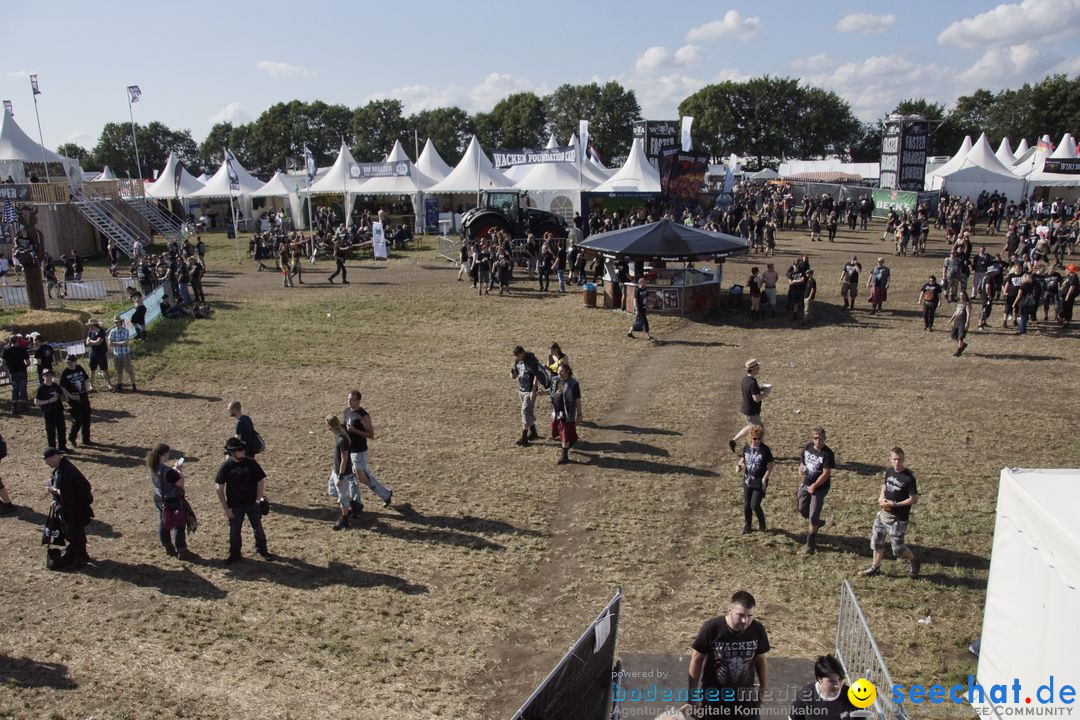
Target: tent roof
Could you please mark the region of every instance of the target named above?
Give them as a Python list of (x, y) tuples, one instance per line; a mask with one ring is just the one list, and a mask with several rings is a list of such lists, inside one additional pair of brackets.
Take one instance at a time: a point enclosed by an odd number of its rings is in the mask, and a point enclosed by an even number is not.
[(431, 179), (434, 184), (446, 178), (452, 170), (450, 166), (444, 161), (429, 138), (426, 142), (416, 163), (416, 167), (427, 177)]
[(1008, 137), (1003, 137), (995, 154), (1002, 164), (1009, 168), (1016, 162), (1016, 156), (1012, 149)]
[(516, 186), (520, 189), (537, 191), (578, 189), (589, 190), (597, 184), (588, 177), (583, 166), (580, 180), (576, 163), (559, 162), (552, 163), (542, 163), (524, 166), (528, 171), (516, 182)]
[(101, 173), (97, 174), (97, 176), (93, 178), (93, 181), (109, 181), (118, 179), (113, 171), (106, 165)]
[(359, 192), (364, 183), (357, 179), (350, 177), (349, 171), (350, 167), (355, 161), (346, 144), (343, 141), (336, 160), (328, 171), (311, 185), (310, 192), (314, 194), (344, 194), (346, 190), (350, 192)]
[(940, 175), (945, 175), (959, 168), (967, 154), (973, 146), (970, 136), (965, 136), (963, 142), (955, 155), (946, 163), (927, 174), (927, 178)]
[[(998, 494), (997, 516), (1009, 518), (1021, 531), (1032, 547), (1038, 549), (1049, 567), (1056, 569), (1068, 586), (1074, 590), (1080, 590), (1080, 532), (1071, 514), (1080, 502), (1080, 469), (1025, 469), (1011, 468), (1002, 470)], [(1011, 578), (1018, 570), (1014, 568), (1007, 571)]]
[(1066, 132), (1062, 138), (1054, 152), (1049, 157), (1059, 159), (1077, 159), (1077, 145), (1073, 137), (1070, 133)]
[(549, 137), (544, 149), (553, 149), (558, 147), (558, 143), (555, 136), (553, 132)]
[(988, 142), (986, 134), (983, 133), (969, 151), (960, 165), (949, 173), (938, 172), (940, 176), (945, 177), (966, 168), (975, 167), (981, 168), (991, 173), (1010, 179), (1016, 179), (1009, 166), (1005, 165), (993, 152)]
[[(158, 180), (148, 185), (145, 190), (146, 194), (152, 197), (163, 199), (170, 199), (178, 196), (174, 184), (174, 177), (175, 169), (179, 162), (174, 153), (170, 153), (165, 167), (158, 176)], [(204, 184), (192, 176), (186, 169), (181, 166), (181, 181), (179, 191), (179, 198), (185, 198), (203, 188)]]
[[(18, 125), (10, 113), (4, 110), (2, 121), (0, 125), (0, 160), (14, 160), (30, 162), (42, 162), (43, 146), (29, 137)], [(64, 162), (68, 163), (75, 162), (44, 147), (44, 155), (47, 162)]]
[(252, 197), (282, 197), (291, 195), (296, 192), (295, 183), (288, 182), (288, 177), (280, 171), (277, 171), (271, 179), (265, 184), (254, 192), (250, 193)]
[(226, 151), (232, 158), (233, 169), (238, 177), (239, 181), (239, 190), (231, 190), (228, 174), (227, 163), (225, 159), (215, 173), (202, 189), (193, 192), (190, 196), (195, 198), (236, 197), (243, 195), (250, 195), (263, 187), (264, 183), (247, 172), (232, 153), (226, 149)]
[(208, 173), (204, 173), (196, 179), (201, 183), (205, 184), (212, 176)]
[(515, 165), (499, 170), (502, 174), (516, 184), (528, 174), (533, 166), (529, 165)]
[(403, 161), (412, 163), (407, 154), (404, 150), (400, 140), (395, 140), (394, 146), (390, 152), (385, 158), (384, 162), (399, 162)]
[(664, 219), (653, 223), (625, 228), (591, 236), (578, 244), (579, 248), (591, 250), (606, 254), (648, 258), (663, 258), (682, 261), (730, 255), (747, 250), (747, 241), (735, 236), (702, 230)]
[(658, 193), (662, 190), (659, 172), (649, 162), (644, 152), (641, 139), (635, 139), (624, 165), (612, 177), (593, 188), (597, 192), (616, 192), (621, 191)]
[(1019, 144), (1016, 149), (1015, 154), (1016, 159), (1018, 160), (1028, 151), (1029, 147), (1026, 138), (1022, 138)]
[(490, 160), (483, 151), (474, 135), (460, 162), (445, 178), (427, 190), (432, 193), (464, 193), (475, 192), (479, 189), (508, 189), (513, 187), (513, 182), (494, 167)]
[(760, 180), (779, 179), (779, 173), (771, 168), (766, 168), (762, 170), (752, 174), (747, 178), (750, 180)]

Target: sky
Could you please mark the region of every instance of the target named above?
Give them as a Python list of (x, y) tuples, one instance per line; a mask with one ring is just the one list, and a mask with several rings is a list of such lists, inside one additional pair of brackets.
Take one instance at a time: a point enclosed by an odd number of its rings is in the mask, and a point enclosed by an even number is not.
[(92, 150), (105, 122), (129, 121), (125, 87), (137, 83), (144, 94), (133, 108), (136, 122), (160, 121), (201, 141), (216, 121), (249, 122), (274, 103), (296, 99), (358, 106), (376, 98), (395, 97), (404, 101), (406, 113), (448, 105), (484, 112), (513, 91), (547, 93), (560, 85), (614, 80), (635, 91), (646, 119), (675, 119), (679, 102), (706, 84), (765, 75), (792, 77), (839, 93), (863, 121), (876, 120), (905, 98), (921, 97), (946, 104), (981, 87), (997, 90), (1039, 80), (1049, 73), (1080, 74), (1080, 0), (1030, 0), (1001, 4), (968, 0), (884, 2), (706, 2), (701, 0), (597, 2), (561, 0), (527, 3), (414, 0), (407, 2), (204, 2), (200, 0), (169, 4), (112, 0), (107, 3), (12, 3), (5, 6), (0, 98), (12, 100), (16, 120), (32, 137), (37, 135), (28, 74), (39, 75), (38, 103), (45, 146), (52, 148), (71, 141)]

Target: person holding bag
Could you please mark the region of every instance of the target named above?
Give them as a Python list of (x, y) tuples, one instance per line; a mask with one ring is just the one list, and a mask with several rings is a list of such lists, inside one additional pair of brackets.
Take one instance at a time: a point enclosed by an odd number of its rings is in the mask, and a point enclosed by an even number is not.
[(182, 457), (171, 467), (165, 464), (172, 452), (168, 445), (160, 443), (147, 453), (146, 460), (150, 481), (154, 489), (154, 504), (158, 512), (159, 526), (159, 539), (167, 554), (183, 560), (189, 558), (186, 536), (187, 514), (184, 487), (184, 479), (179, 469), (182, 464)]

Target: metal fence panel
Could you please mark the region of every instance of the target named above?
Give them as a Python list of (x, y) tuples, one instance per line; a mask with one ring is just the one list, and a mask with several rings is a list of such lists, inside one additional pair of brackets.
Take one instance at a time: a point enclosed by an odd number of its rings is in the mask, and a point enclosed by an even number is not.
[(438, 235), (437, 255), (445, 258), (454, 263), (458, 263), (460, 259), (460, 240), (443, 235)]
[(64, 283), (67, 299), (74, 300), (99, 299), (104, 299), (108, 296), (105, 281), (94, 280), (75, 282), (69, 281)]
[(27, 292), (25, 286), (4, 286), (0, 288), (0, 297), (2, 297), (3, 305), (7, 307), (18, 306), (28, 306), (29, 302)]
[(891, 676), (849, 582), (845, 580), (841, 588), (836, 643), (836, 657), (841, 663), (849, 680), (853, 682), (863, 677), (875, 686), (877, 693), (873, 708), (879, 720), (907, 720), (907, 715), (902, 705), (893, 702), (891, 690), (893, 683)]

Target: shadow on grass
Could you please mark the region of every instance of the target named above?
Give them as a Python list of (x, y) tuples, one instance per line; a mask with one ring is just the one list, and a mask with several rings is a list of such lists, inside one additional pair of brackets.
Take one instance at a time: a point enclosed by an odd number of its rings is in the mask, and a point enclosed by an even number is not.
[[(77, 454), (72, 456), (73, 461), (77, 464), (84, 462), (121, 468), (130, 468), (142, 465), (148, 448), (137, 446), (116, 445), (100, 442), (90, 447), (82, 446), (78, 449)], [(90, 477), (92, 484), (95, 478)]]
[(1060, 356), (1046, 355), (1013, 354), (1007, 353), (987, 353), (969, 352), (965, 354), (969, 357), (975, 357), (992, 360), (1038, 361), (1043, 362), (1064, 360), (1065, 358)]
[(92, 408), (91, 413), (92, 424), (107, 423), (113, 423), (118, 420), (132, 417), (131, 413), (125, 410), (106, 409)]
[[(139, 587), (156, 588), (161, 594), (178, 597), (218, 600), (226, 598), (227, 592), (185, 566), (173, 568), (169, 568), (141, 563), (126, 563), (107, 559), (94, 561), (83, 569), (82, 574), (95, 578), (122, 581)], [(166, 558), (162, 562), (174, 563), (177, 561)]]
[(620, 458), (598, 455), (593, 455), (583, 452), (577, 452), (587, 459), (580, 465), (631, 472), (638, 472), (657, 475), (676, 474), (682, 474), (700, 477), (718, 477), (717, 473), (711, 470), (684, 465), (637, 459)]
[(13, 657), (5, 655), (0, 655), (0, 686), (9, 686), (23, 688), (51, 688), (61, 690), (70, 690), (78, 687), (77, 683), (69, 676), (67, 666), (59, 663), (49, 663), (35, 660), (25, 657)]
[(424, 270), (447, 271), (455, 271), (459, 269), (457, 265), (437, 265), (439, 266), (422, 264), (418, 262), (417, 267)]
[[(547, 537), (547, 533), (524, 528), (520, 528), (504, 522), (496, 520), (471, 516), (455, 516), (425, 515), (416, 510), (408, 503), (404, 503), (391, 508), (396, 511), (402, 520), (417, 524), (465, 532), (496, 534), (521, 535), (532, 537)], [(389, 519), (395, 519), (393, 515), (389, 515)]]
[[(107, 539), (115, 539), (124, 536), (110, 524), (94, 518), (86, 528), (86, 535)], [(15, 516), (20, 520), (39, 527), (43, 526), (47, 519), (47, 515), (29, 507), (17, 506)]]
[(222, 397), (201, 395), (187, 392), (156, 389), (140, 389), (136, 393), (153, 397), (162, 397), (181, 400), (202, 400), (208, 402), (222, 402)]
[(628, 440), (622, 440), (617, 442), (601, 442), (579, 441), (574, 445), (574, 449), (582, 454), (603, 452), (626, 453), (635, 453), (658, 457), (668, 457), (670, 454), (668, 450), (654, 445)]
[(336, 520), (340, 514), (337, 504), (317, 507), (307, 507), (305, 508), (276, 503), (271, 498), (271, 513), (277, 513), (288, 516), (311, 520), (332, 522)]
[(860, 475), (868, 476), (883, 475), (885, 469), (884, 465), (877, 465), (859, 462), (851, 461), (836, 465), (836, 470), (850, 472)]
[(408, 542), (449, 545), (474, 550), (500, 551), (505, 549), (504, 545), (487, 540), (482, 537), (439, 527), (435, 529), (427, 527), (400, 527), (383, 522), (383, 517), (366, 513), (353, 521), (353, 527), (365, 530)]
[(681, 432), (663, 428), (653, 428), (623, 424), (603, 425), (590, 421), (584, 421), (577, 424), (583, 427), (600, 430), (607, 430), (635, 434), (650, 435), (673, 436), (682, 436)]
[(722, 342), (723, 341), (702, 341), (670, 339), (658, 339), (654, 343), (658, 346), (667, 346), (665, 345), (692, 347), (739, 347), (735, 344)]
[(346, 564), (331, 561), (327, 567), (318, 566), (296, 558), (278, 557), (275, 561), (245, 560), (228, 567), (228, 574), (235, 578), (248, 580), (259, 579), (297, 589), (313, 589), (336, 585), (358, 589), (384, 586), (408, 595), (427, 594), (428, 588), (424, 585), (411, 583), (403, 578), (388, 574), (365, 571)]

